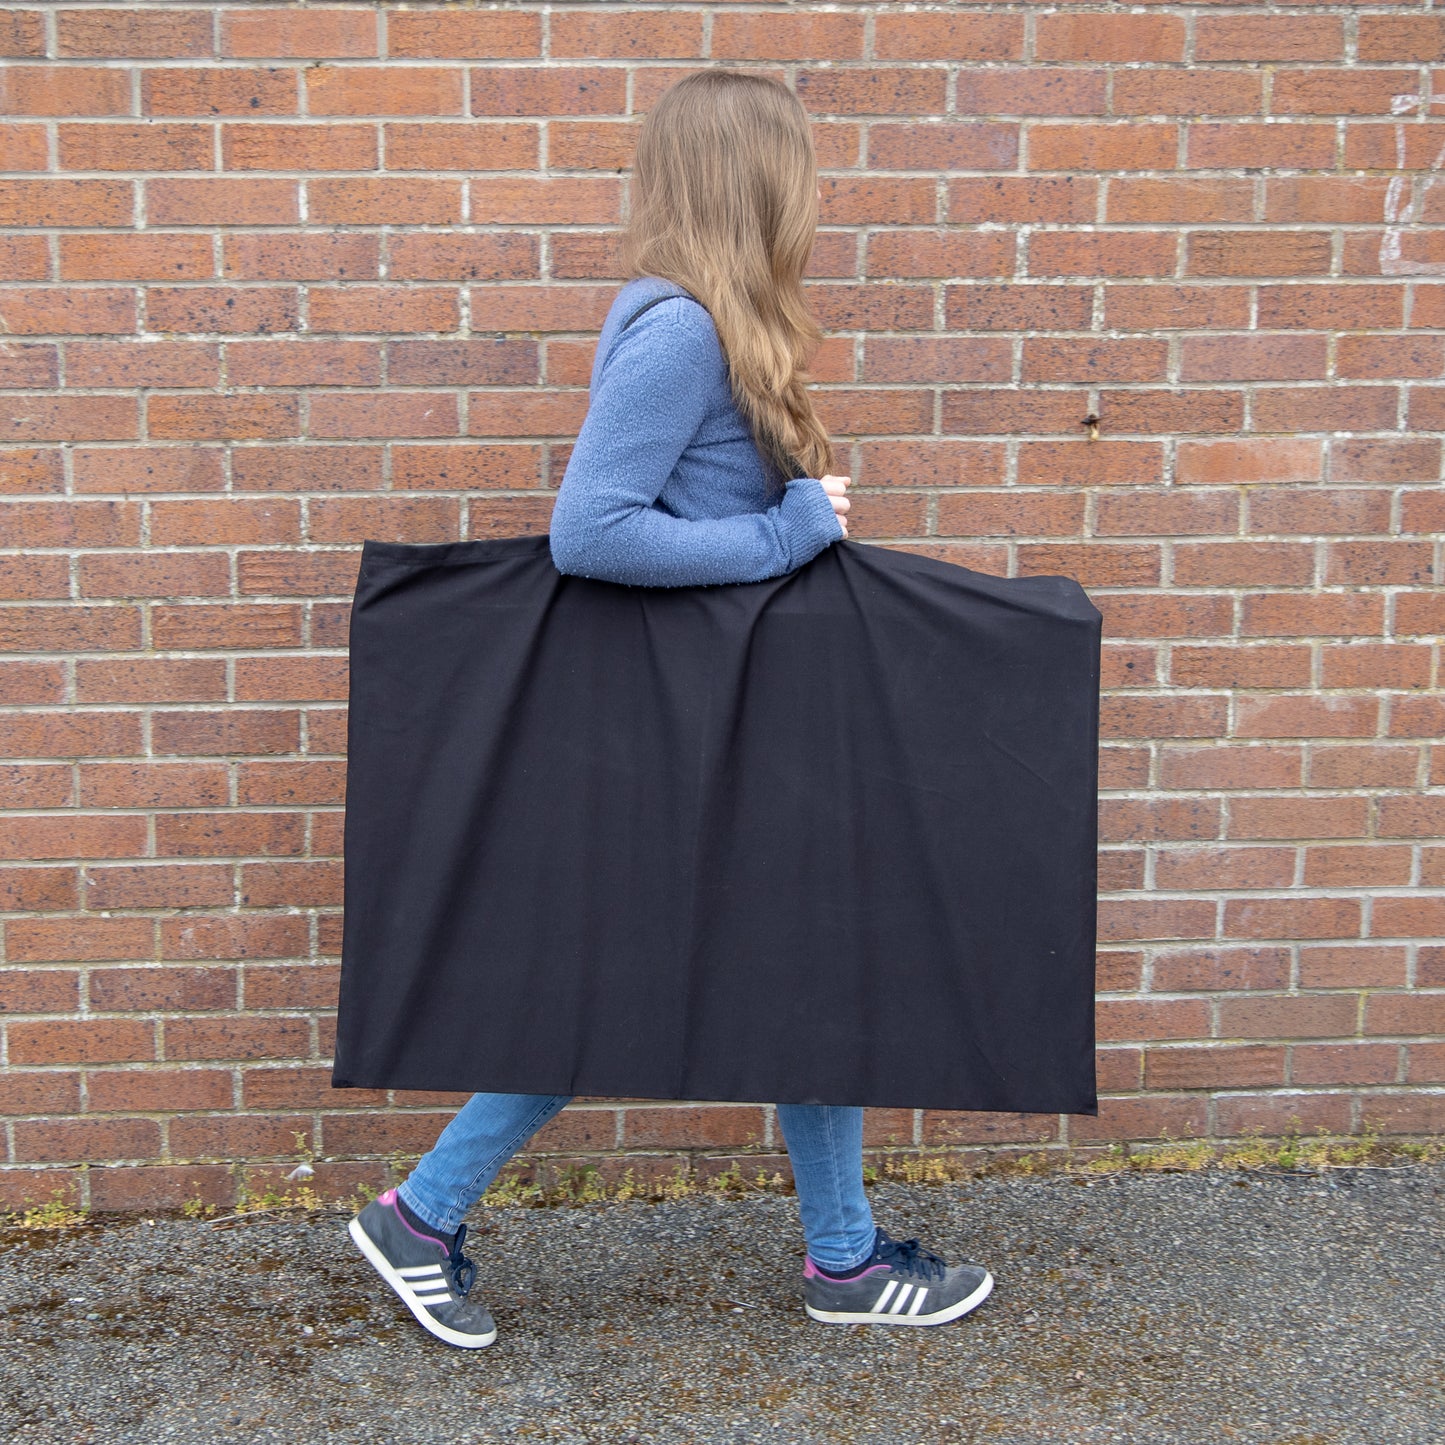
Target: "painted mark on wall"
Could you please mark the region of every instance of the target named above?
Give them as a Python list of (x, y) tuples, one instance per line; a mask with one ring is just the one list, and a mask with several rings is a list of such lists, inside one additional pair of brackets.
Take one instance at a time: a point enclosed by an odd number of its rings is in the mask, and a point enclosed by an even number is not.
[(1432, 101), (1423, 95), (1423, 82), (1419, 91), (1392, 96), (1391, 113), (1399, 118), (1394, 127), (1397, 175), (1392, 177), (1386, 191), (1384, 207), (1384, 230), (1381, 241), (1379, 262), (1382, 275), (1445, 275), (1445, 262), (1411, 258), (1403, 255), (1403, 237), (1407, 227), (1421, 225), (1424, 197), (1445, 164), (1445, 141), (1428, 166), (1429, 174), (1412, 199), (1406, 165), (1406, 116), (1428, 117), (1432, 110), (1445, 110), (1445, 98)]

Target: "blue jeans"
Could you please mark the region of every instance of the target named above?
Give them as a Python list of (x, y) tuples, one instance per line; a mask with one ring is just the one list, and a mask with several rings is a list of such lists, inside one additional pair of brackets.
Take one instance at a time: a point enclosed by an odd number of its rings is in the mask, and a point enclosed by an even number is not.
[[(846, 1270), (870, 1257), (874, 1242), (874, 1225), (862, 1178), (862, 1107), (780, 1104), (775, 1107), (791, 1162), (808, 1254), (825, 1269)], [(439, 1230), (453, 1233), (510, 1157), (574, 1096), (478, 1093), (461, 1109), (398, 1190), (407, 1205), (418, 1217)]]

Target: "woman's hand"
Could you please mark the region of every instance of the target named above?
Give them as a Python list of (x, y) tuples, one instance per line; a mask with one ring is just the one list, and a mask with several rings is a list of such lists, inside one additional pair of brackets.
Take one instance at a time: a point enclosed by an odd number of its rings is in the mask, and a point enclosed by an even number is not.
[(830, 476), (820, 478), (821, 485), (828, 494), (843, 530), (843, 539), (848, 536), (846, 514), (851, 504), (846, 494), (851, 478), (844, 476)]

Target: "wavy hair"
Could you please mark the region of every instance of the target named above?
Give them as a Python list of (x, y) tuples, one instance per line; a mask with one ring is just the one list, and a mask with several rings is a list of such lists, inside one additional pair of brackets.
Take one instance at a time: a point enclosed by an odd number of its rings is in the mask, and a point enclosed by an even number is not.
[(776, 80), (735, 70), (716, 68), (690, 73), (663, 92), (641, 123), (635, 148), (628, 219), (621, 238), (621, 262), (627, 277), (658, 276), (684, 287), (710, 311), (727, 362), (731, 391), (764, 459), (781, 477), (826, 475), (836, 464), (832, 446), (811, 402), (805, 365), (823, 336), (802, 292), (801, 277), (812, 250), (817, 224), (817, 162), (808, 115), (792, 91)]

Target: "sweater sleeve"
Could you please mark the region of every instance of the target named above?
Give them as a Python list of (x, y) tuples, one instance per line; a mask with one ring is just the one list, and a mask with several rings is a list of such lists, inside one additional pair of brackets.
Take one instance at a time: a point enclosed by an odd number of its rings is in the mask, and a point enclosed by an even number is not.
[(842, 525), (820, 480), (805, 477), (788, 480), (782, 499), (769, 509), (722, 518), (694, 520), (678, 517), (654, 505), (677, 462), (704, 418), (708, 395), (725, 376), (721, 352), (709, 322), (703, 327), (682, 310), (696, 311), (695, 303), (680, 297), (651, 307), (619, 336), (603, 367), (559, 489), (549, 528), (551, 555), (559, 571), (632, 585), (677, 586), (762, 580), (796, 569), (842, 535)]

